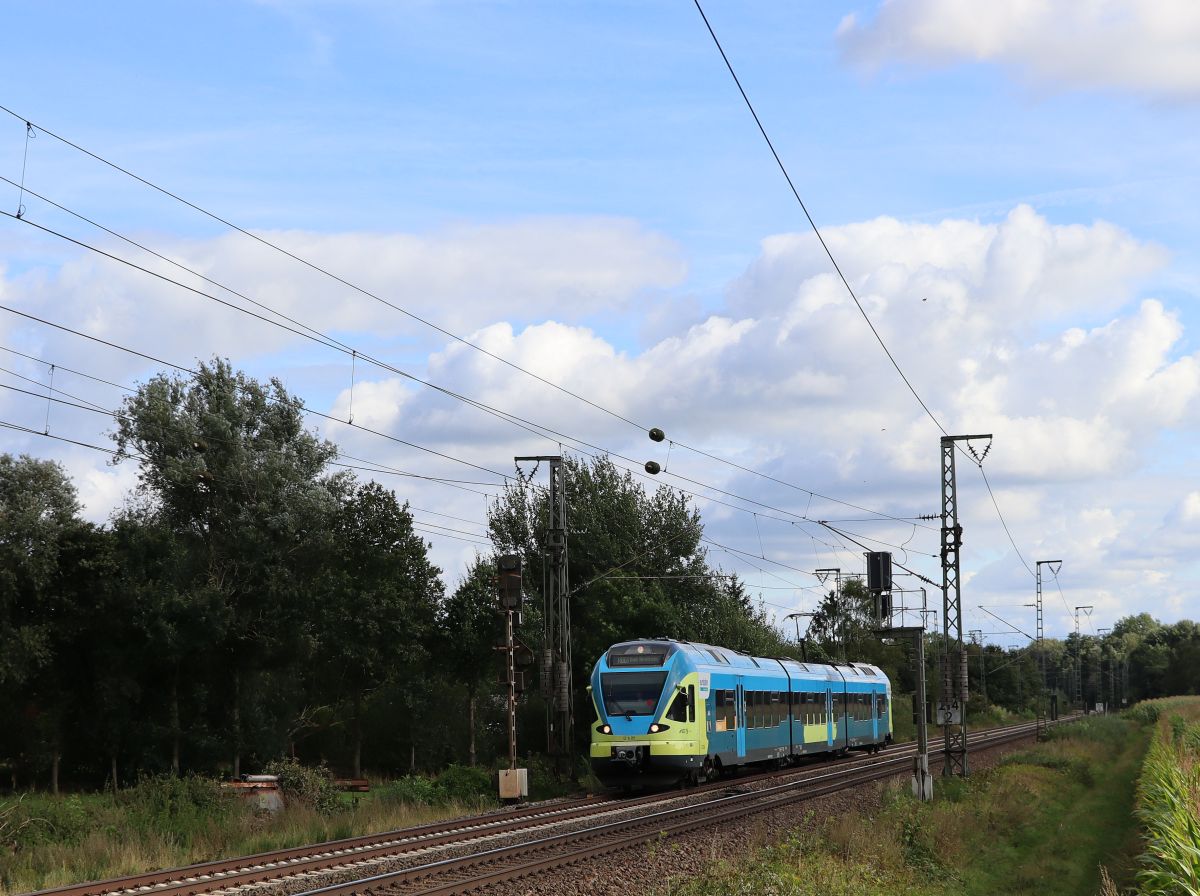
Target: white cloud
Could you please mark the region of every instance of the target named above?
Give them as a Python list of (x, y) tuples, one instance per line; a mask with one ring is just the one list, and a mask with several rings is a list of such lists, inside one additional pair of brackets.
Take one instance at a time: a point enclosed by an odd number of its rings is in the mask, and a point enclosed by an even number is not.
[(1023, 0), (1006, 3), (979, 3), (972, 0), (884, 0), (874, 17), (866, 22), (851, 14), (842, 21), (837, 33), (845, 57), (853, 63), (872, 69), (894, 62), (936, 66), (965, 61), (999, 63), (1019, 70), (1028, 81), (1054, 88), (1115, 89), (1155, 97), (1193, 101), (1200, 97), (1200, 6), (1190, 0), (1155, 0), (1151, 3), (1122, 0)]
[[(937, 522), (861, 523), (862, 512), (723, 465), (681, 447), (694, 445), (791, 483), (904, 517), (938, 511), (938, 433), (908, 394), (810, 235), (782, 234), (764, 239), (760, 256), (729, 288), (727, 307), (701, 321), (664, 328), (650, 345), (618, 345), (588, 324), (586, 310), (649, 317), (657, 313), (653, 293), (678, 275), (669, 242), (651, 234), (639, 249), (637, 228), (609, 232), (610, 254), (581, 269), (580, 305), (560, 302), (571, 255), (537, 262), (532, 233), (519, 224), (468, 251), (453, 240), (425, 254), (409, 238), (314, 237), (306, 249), (393, 285), (410, 273), (432, 284), (447, 312), (479, 324), (463, 331), (472, 342), (640, 424), (663, 427), (674, 444), (655, 445), (641, 432), (458, 342), (442, 340), (431, 354), (397, 338), (407, 325), (361, 297), (339, 303), (304, 291), (300, 275), (231, 251), (223, 240), (189, 246), (186, 253), (318, 325), (341, 319), (351, 342), (374, 338), (384, 356), (412, 355), (403, 365), (433, 382), (567, 436), (509, 423), (406, 379), (359, 367), (353, 398), (355, 423), (440, 452), (444, 457), (332, 423), (323, 428), (347, 453), (415, 473), (462, 479), (467, 490), (496, 477), (447, 458), (509, 472), (514, 454), (556, 453), (577, 439), (621, 453), (634, 470), (652, 458), (668, 468), (658, 479), (696, 491), (714, 539), (796, 568), (765, 567), (778, 579), (811, 586), (806, 568), (861, 565), (861, 549), (806, 521), (778, 519), (784, 511), (837, 524), (866, 544), (889, 543), (926, 574), (937, 577)], [(905, 373), (948, 429), (996, 434), (986, 465), (998, 500), (1027, 560), (1061, 556), (1066, 599), (1089, 604), (1098, 592), (1136, 613), (1132, 594), (1164, 609), (1196, 551), (1195, 523), (1176, 539), (1165, 538), (1168, 509), (1198, 488), (1146, 474), (1161, 433), (1195, 429), (1200, 366), (1180, 316), (1162, 301), (1141, 296), (1144, 281), (1168, 262), (1164, 252), (1107, 223), (1058, 226), (1024, 205), (994, 224), (954, 219), (931, 225), (881, 218), (827, 230), (826, 238)], [(317, 389), (295, 389), (315, 408), (345, 418), (351, 407), (346, 359), (298, 352), (296, 340), (213, 324), (207, 311), (190, 324), (163, 295), (155, 305), (135, 286), (72, 261), (31, 291), (39, 306), (62, 302), (58, 312), (121, 343), (141, 341), (167, 357), (226, 349), (238, 366), (286, 367)], [(977, 475), (964, 458), (959, 474), (967, 542), (964, 561), (974, 603), (1002, 602), (1032, 589)], [(483, 522), (485, 496), (417, 479), (379, 477), (416, 506)], [(468, 294), (470, 262), (519, 244), (526, 260), (492, 272), (520, 313), (508, 315)], [(64, 338), (8, 321), (4, 338), (54, 359), (70, 358)], [(121, 482), (80, 468), (76, 473), (90, 505), (116, 498)], [(0, 412), (40, 428), (46, 402), (0, 396)], [(438, 545), (435, 557), (453, 579), (476, 547), (430, 536)], [(739, 503), (696, 482), (761, 501), (756, 519), (717, 502)], [(717, 553), (714, 560), (768, 583), (748, 559)], [(93, 352), (83, 369), (122, 378), (107, 354)], [(51, 421), (57, 433), (85, 419), (55, 407)], [(1175, 515), (1189, 521), (1200, 499), (1190, 496)], [(642, 260), (619, 272), (602, 269), (623, 259)], [(1163, 574), (1149, 599), (1147, 571)], [(802, 595), (763, 593), (791, 604)], [(555, 244), (583, 246), (578, 233)]]

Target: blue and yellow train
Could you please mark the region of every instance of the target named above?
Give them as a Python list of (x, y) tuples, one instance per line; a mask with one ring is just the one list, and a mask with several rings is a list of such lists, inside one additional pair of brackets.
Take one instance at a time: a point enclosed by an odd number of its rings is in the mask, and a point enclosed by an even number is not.
[(626, 641), (612, 646), (596, 663), (589, 686), (597, 717), (593, 726), (590, 755), (593, 770), (604, 783), (616, 786), (672, 784), (680, 780), (696, 782), (754, 763), (786, 764), (807, 755), (839, 753), (852, 749), (876, 750), (892, 741), (891, 685), (877, 667), (861, 663), (827, 665), (751, 656), (725, 648), (667, 639)]

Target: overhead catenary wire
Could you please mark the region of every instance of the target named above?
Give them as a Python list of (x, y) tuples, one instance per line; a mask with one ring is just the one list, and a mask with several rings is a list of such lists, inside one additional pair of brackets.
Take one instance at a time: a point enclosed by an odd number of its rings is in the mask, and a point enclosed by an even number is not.
[[(888, 360), (921, 408), (945, 437), (951, 435), (926, 403), (902, 369), (858, 297), (808, 209), (739, 78), (699, 1), (693, 0), (695, 6), (742, 98), (786, 183), (842, 284)], [(982, 458), (977, 457), (976, 462), (1006, 534), (1022, 564), (1030, 574), (1034, 574), (1017, 546), (984, 472)]]
[[(867, 508), (863, 508), (849, 502), (845, 502), (835, 498), (831, 498), (830, 496), (820, 494), (811, 490), (803, 488), (774, 477), (767, 476), (758, 471), (752, 469), (726, 460), (710, 453), (706, 452), (701, 449), (697, 449), (679, 442), (681, 448), (682, 447), (696, 452), (717, 461), (724, 463), (729, 463), (737, 468), (756, 475), (762, 476), (773, 481), (798, 490), (808, 495), (810, 504), (813, 497), (818, 497), (822, 499), (844, 504), (844, 505), (854, 507), (858, 509), (867, 510), (867, 512), (878, 513), (881, 518), (886, 519), (894, 519), (898, 520), (905, 519), (907, 518), (897, 517), (877, 511), (871, 510)], [(736, 500), (741, 501), (759, 506), (770, 508), (779, 512), (801, 519), (808, 520), (809, 518), (805, 515), (794, 514), (794, 512), (773, 507), (764, 503), (755, 501), (752, 499), (748, 499), (729, 491), (712, 486), (687, 477), (678, 476), (677, 474), (671, 474), (683, 481), (693, 484), (700, 488), (709, 489), (713, 490), (720, 494), (723, 494)], [(275, 326), (280, 326), (292, 332), (297, 332), (290, 327), (285, 326), (276, 321), (271, 320), (267, 318), (262, 317), (230, 303), (223, 302), (223, 300), (217, 299), (215, 301), (220, 301), (224, 304), (226, 304), (230, 307), (252, 315), (253, 316), (257, 317), (265, 322)], [(332, 348), (338, 348), (338, 349), (346, 352), (347, 348), (337, 340), (333, 340), (328, 337), (323, 338), (316, 338), (315, 341), (317, 341)], [(522, 421), (520, 418), (502, 411), (496, 412), (496, 409), (487, 409), (492, 412), (495, 412), (504, 419), (506, 419), (510, 422), (517, 423), (524, 422), (528, 423), (530, 421)], [(690, 492), (686, 490), (680, 490), (699, 499), (709, 501), (713, 501), (720, 504), (725, 504), (725, 502), (720, 502), (708, 495), (698, 495), (694, 492)], [(480, 403), (475, 402), (472, 400), (467, 398), (445, 390), (440, 390), (452, 396), (465, 401), (469, 404), (472, 404), (477, 407), (480, 407)], [(130, 241), (132, 245), (137, 246), (142, 249), (156, 255), (156, 256), (170, 262), (170, 260), (157, 253), (153, 253), (153, 251), (138, 243)], [(309, 330), (309, 338), (314, 338), (314, 334), (311, 327), (310, 329), (305, 325), (292, 321), (302, 330)], [(80, 216), (82, 220), (87, 221), (95, 226), (99, 226), (107, 232), (119, 237), (121, 236), (106, 228), (102, 228), (102, 226), (90, 221), (91, 220)], [(268, 309), (270, 313), (283, 319), (292, 320), (285, 315), (281, 315), (272, 309)], [(245, 299), (261, 307), (266, 307), (239, 293), (234, 293)], [(136, 265), (135, 266), (149, 274), (156, 276), (162, 276), (154, 272), (149, 270)], [(621, 455), (613, 455), (630, 463), (638, 463), (630, 458), (627, 458)], [(610, 454), (604, 449), (585, 442), (588, 446), (593, 448), (596, 450)], [(390, 365), (385, 365), (385, 369), (390, 369), (394, 372), (400, 375), (405, 375), (405, 372), (390, 368)], [(435, 389), (440, 389), (435, 385), (421, 380), (417, 380), (422, 383), (422, 384)], [(735, 505), (725, 505), (741, 510), (744, 512), (750, 512), (746, 508)], [(66, 211), (72, 214), (77, 214), (72, 212), (64, 207), (56, 205), (57, 207)], [(171, 281), (184, 288), (191, 289), (184, 284), (181, 284), (176, 281)], [(565, 434), (557, 433), (552, 430), (546, 430), (555, 435), (563, 436)], [(504, 474), (500, 474), (495, 471), (486, 471), (496, 475), (504, 476)], [(89, 155), (93, 155), (93, 154), (79, 147), (74, 148), (80, 149)], [(574, 393), (570, 393), (569, 390), (562, 390), (573, 396), (578, 398), (580, 396), (575, 396)], [(110, 255), (108, 256), (124, 262), (125, 260)], [(535, 433), (535, 435), (541, 435), (544, 437), (549, 437), (544, 433)], [(556, 384), (550, 383), (549, 381), (545, 381), (549, 385), (554, 386), (558, 388)], [(638, 425), (627, 419), (623, 418), (627, 422), (636, 425)], [(195, 272), (191, 272), (197, 276), (203, 277), (203, 275), (198, 274)], [(591, 402), (587, 402), (596, 407), (601, 407)], [(531, 424), (532, 426), (540, 428), (538, 424)], [(339, 423), (346, 423), (347, 421), (338, 420)], [(56, 135), (50, 134), (57, 139), (61, 139)], [(305, 335), (302, 331), (296, 335)], [(72, 238), (61, 235), (68, 240)], [(353, 353), (357, 350), (351, 349), (349, 350)], [(249, 235), (256, 236), (252, 234), (249, 234), (249, 232), (243, 231)], [(883, 544), (888, 544), (890, 543), (879, 541)], [(6, 109), (3, 111), (9, 111), (11, 114), (11, 110)], [(836, 551), (841, 549), (834, 547)], [(228, 222), (223, 222), (230, 226)], [(498, 360), (505, 360), (501, 358), (498, 358)], [(997, 511), (999, 512), (998, 504), (997, 506)], [(932, 527), (923, 527), (928, 528), (932, 529)], [(41, 225), (33, 225), (37, 227)], [(211, 280), (208, 282), (216, 282)], [(334, 420), (338, 418), (330, 418)], [(486, 409), (486, 408), (481, 407), (481, 409)], [(101, 249), (102, 254), (108, 254), (102, 252)], [(452, 336), (454, 334), (447, 334)], [(135, 177), (137, 175), (131, 175)], [(136, 178), (140, 180), (142, 178)], [(151, 183), (150, 186), (154, 186)], [(45, 230), (47, 228), (41, 228)], [(120, 238), (124, 239), (126, 238), (122, 237)], [(169, 280), (171, 278), (165, 278)], [(222, 288), (228, 288), (222, 286)], [(1011, 533), (1010, 535), (1010, 541), (1011, 539)]]
[[(195, 377), (198, 371), (145, 353), (55, 322), (19, 310), (8, 305), (0, 304), (0, 309), (38, 323), (105, 346), (152, 362)], [(303, 413), (341, 424), (410, 447), (417, 449), (507, 480), (512, 479), (509, 475), (392, 435), (357, 424), (352, 424), (345, 420), (307, 407), (301, 407)]]
[(869, 316), (825, 240), (796, 187), (786, 167), (778, 153), (704, 11), (699, 0), (693, 1), (739, 92), (794, 197), (843, 285), (881, 348), (904, 383), (926, 414), (944, 435), (950, 435), (916, 390), (902, 369)]
[[(359, 352), (322, 333), (288, 318), (289, 323), (284, 324), (133, 262), (26, 218), (21, 221), (41, 231), (93, 252), (111, 260), (266, 323), (348, 355), (352, 353), (379, 368), (415, 382), (511, 424), (536, 436), (549, 439), (556, 437), (620, 459), (637, 467), (638, 461), (545, 425), (494, 407), (431, 382), (363, 352)], [(708, 489), (743, 502), (801, 519), (807, 518), (798, 514), (677, 473), (664, 471), (664, 474), (701, 488)], [(900, 519), (886, 513), (822, 495), (822, 499), (889, 518)], [(43, 323), (48, 322), (0, 304), (5, 309)], [(471, 464), (481, 470), (509, 479), (507, 475)], [(356, 425), (348, 420), (331, 418), (346, 425)], [(438, 452), (410, 443), (405, 443), (434, 453)], [(254, 303), (273, 313), (277, 313), (259, 303)], [(746, 508), (729, 505), (748, 513)], [(812, 497), (818, 494), (804, 489)], [(633, 470), (638, 475), (647, 478), (638, 470)], [(683, 489), (678, 489), (684, 493), (695, 494)], [(0, 215), (13, 216), (1, 211)]]
[[(188, 373), (195, 375), (196, 372), (188, 368), (146, 354), (120, 345), (65, 326), (48, 321), (0, 304), (0, 309), (11, 311), (10, 312), (45, 325), (53, 327), (86, 339), (92, 340), (118, 350), (128, 352), (132, 354), (172, 368), (178, 371)], [(684, 493), (701, 500), (707, 500), (745, 512), (750, 512), (746, 508), (742, 508), (732, 504), (714, 499), (710, 496), (700, 495), (694, 492), (674, 486), (678, 490)], [(339, 466), (355, 469), (363, 469), (370, 472), (394, 472), (398, 475), (410, 476), (445, 482), (455, 482), (455, 480), (450, 480), (438, 477), (430, 477), (413, 474), (401, 471), (382, 471), (372, 470), (365, 468), (356, 468), (351, 465), (340, 463)], [(338, 418), (308, 409), (304, 407), (304, 411), (326, 419), (334, 420), (340, 423), (347, 423)], [(365, 431), (381, 435), (387, 438), (394, 438), (386, 434), (380, 433), (374, 430), (366, 429), (357, 424), (353, 424), (355, 428), (365, 429)], [(631, 471), (645, 478), (649, 478), (636, 469)], [(492, 485), (489, 483), (478, 483), (466, 481), (476, 485)], [(826, 545), (835, 550), (840, 550), (837, 546), (829, 544)], [(771, 558), (761, 558), (771, 562), (777, 562), (769, 559)], [(120, 387), (128, 390), (130, 387)], [(465, 482), (459, 480), (456, 482)], [(786, 520), (779, 521), (790, 522)]]
[[(70, 401), (50, 395), (45, 395), (5, 384), (0, 384), (0, 388), (35, 398), (78, 409), (101, 414), (118, 421), (127, 416), (59, 388), (58, 393), (74, 400)], [(402, 470), (374, 461), (361, 461), (372, 466), (357, 466), (331, 459), (330, 465), (347, 469), (378, 473), (384, 473), (434, 482), (447, 485), (493, 485), (492, 483), (436, 477)], [(72, 371), (78, 375), (106, 383), (131, 392), (136, 390), (77, 371)], [(0, 372), (43, 386), (37, 381), (18, 373), (0, 367)], [(355, 460), (359, 459), (345, 454), (339, 450), (337, 457)], [(493, 497), (490, 493), (469, 489), (464, 489), (488, 497)], [(464, 522), (479, 523), (475, 520), (450, 517)], [(420, 511), (437, 514), (436, 511)]]
[[(169, 198), (279, 253), (344, 286), (404, 315), (417, 322), (548, 386), (620, 421), (645, 431), (645, 426), (482, 347), (358, 285), (254, 232), (242, 227), (211, 211), (38, 124), (38, 130), (67, 146)], [(810, 499), (816, 497), (888, 518), (892, 515), (839, 500), (724, 458), (710, 452), (673, 439), (672, 444), (732, 467), (809, 495)], [(178, 263), (68, 208), (31, 192), (57, 208), (179, 267)], [(25, 121), (12, 110), (0, 104), (0, 110), (20, 120)], [(216, 282), (195, 271), (190, 272), (208, 282)], [(286, 320), (291, 319), (272, 309), (273, 313)]]

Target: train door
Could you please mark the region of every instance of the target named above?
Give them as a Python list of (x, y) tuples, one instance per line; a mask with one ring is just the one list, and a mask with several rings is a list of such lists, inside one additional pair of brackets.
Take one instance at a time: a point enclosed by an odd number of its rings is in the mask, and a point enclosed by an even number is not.
[(736, 753), (738, 758), (746, 758), (746, 724), (745, 695), (742, 676), (737, 676), (736, 701), (737, 716), (736, 733)]
[(825, 699), (826, 708), (825, 712), (827, 723), (827, 747), (833, 747), (835, 736), (835, 730), (834, 707), (832, 689), (826, 688)]
[(881, 696), (878, 692), (873, 690), (871, 694), (872, 739), (877, 742), (880, 740), (879, 732), (879, 714), (878, 709), (880, 697)]

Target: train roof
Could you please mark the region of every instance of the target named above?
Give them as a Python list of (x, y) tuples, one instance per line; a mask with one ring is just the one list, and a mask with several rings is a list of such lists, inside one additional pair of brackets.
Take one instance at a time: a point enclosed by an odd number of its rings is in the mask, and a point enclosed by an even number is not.
[(698, 669), (710, 672), (727, 672), (735, 670), (773, 672), (782, 665), (790, 676), (820, 677), (831, 680), (862, 681), (887, 681), (887, 677), (875, 666), (865, 663), (838, 663), (830, 664), (806, 663), (787, 658), (773, 658), (755, 657), (729, 648), (665, 638), (654, 638), (622, 642), (610, 647), (604, 656), (610, 668), (662, 665), (677, 652), (684, 652)]

